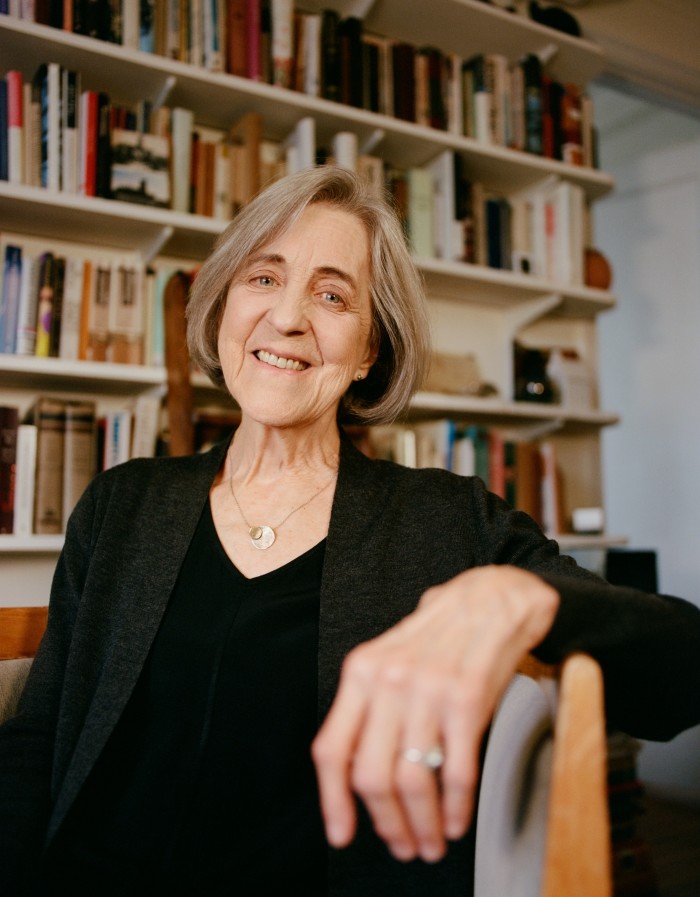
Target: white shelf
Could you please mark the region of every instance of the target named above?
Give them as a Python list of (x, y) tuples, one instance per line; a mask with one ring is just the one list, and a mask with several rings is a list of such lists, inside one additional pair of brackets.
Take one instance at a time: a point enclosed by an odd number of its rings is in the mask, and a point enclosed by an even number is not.
[(72, 361), (55, 358), (39, 358), (32, 356), (0, 355), (0, 382), (4, 386), (32, 390), (60, 387), (64, 389), (116, 394), (137, 394), (149, 388), (163, 386), (167, 380), (164, 368), (102, 362)]
[(5, 554), (59, 554), (63, 546), (64, 540), (64, 535), (32, 535), (28, 536), (0, 535), (0, 553)]
[(432, 417), (439, 416), (460, 416), (477, 421), (488, 421), (505, 425), (536, 424), (550, 425), (554, 428), (566, 427), (568, 429), (595, 429), (616, 424), (620, 418), (616, 415), (596, 410), (570, 410), (560, 405), (553, 404), (522, 402), (508, 402), (497, 399), (453, 396), (438, 393), (418, 392), (414, 397), (410, 408), (413, 413)]
[(624, 546), (628, 544), (628, 539), (624, 537), (602, 534), (586, 535), (574, 534), (560, 534), (551, 536), (559, 545), (563, 551), (586, 550), (603, 550), (609, 548)]

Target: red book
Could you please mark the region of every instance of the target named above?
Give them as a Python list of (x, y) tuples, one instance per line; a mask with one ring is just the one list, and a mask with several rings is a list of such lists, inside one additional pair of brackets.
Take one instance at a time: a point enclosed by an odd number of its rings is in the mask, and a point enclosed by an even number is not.
[(17, 428), (19, 421), (17, 408), (10, 406), (0, 406), (0, 533), (9, 534), (13, 532), (15, 485)]
[(97, 92), (90, 90), (85, 90), (81, 95), (81, 104), (80, 117), (81, 121), (80, 174), (80, 194), (87, 196), (96, 196), (96, 163), (98, 119), (98, 99)]
[(7, 102), (8, 116), (7, 120), (8, 134), (8, 180), (13, 183), (23, 183), (25, 179), (24, 174), (24, 143), (23, 84), (23, 74), (17, 70), (9, 70), (6, 74), (5, 78), (7, 86)]
[(248, 78), (255, 80), (262, 80), (261, 37), (261, 9), (260, 0), (246, 0), (245, 22), (247, 46), (247, 57), (246, 74)]
[(247, 53), (248, 37), (246, 17), (247, 0), (228, 0), (226, 7), (227, 12), (226, 29), (227, 40), (226, 69), (228, 73), (244, 77), (247, 75)]

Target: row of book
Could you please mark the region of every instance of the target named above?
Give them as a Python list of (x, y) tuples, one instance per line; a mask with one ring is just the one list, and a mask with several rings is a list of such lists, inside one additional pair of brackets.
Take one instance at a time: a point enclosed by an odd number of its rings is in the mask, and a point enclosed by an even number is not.
[[(105, 410), (92, 400), (40, 395), (25, 415), (13, 405), (0, 405), (0, 534), (29, 535), (57, 535), (64, 532), (69, 516), (86, 487), (97, 473), (133, 458), (169, 454), (169, 431), (166, 413), (158, 396), (143, 394), (125, 405)], [(194, 449), (200, 452), (228, 435), (238, 424), (241, 415), (236, 410), (202, 408), (194, 412)]]
[(5, 354), (137, 364), (150, 363), (154, 340), (151, 335), (157, 323), (153, 320), (153, 303), (146, 300), (148, 274), (141, 261), (133, 257), (88, 257), (89, 248), (75, 246), (48, 248), (40, 241), (30, 239), (18, 240), (3, 234), (0, 239), (3, 255), (3, 276), (0, 297), (0, 351)]
[(403, 172), (389, 170), (387, 179), (389, 190), (403, 219), (413, 252), (420, 257), (467, 262), (539, 277), (564, 285), (582, 285), (585, 280), (585, 259), (589, 233), (589, 213), (583, 187), (550, 175), (533, 186), (505, 195), (489, 190), (480, 182), (465, 177), (463, 160), (457, 152), (443, 151), (430, 164)]
[[(587, 210), (583, 188), (553, 176), (534, 187), (506, 197), (494, 195), (466, 176), (463, 156), (445, 149), (430, 164), (405, 171), (387, 165), (378, 157), (360, 153), (357, 135), (350, 131), (335, 133), (328, 146), (319, 146), (314, 117), (302, 116), (284, 141), (264, 139), (262, 117), (255, 112), (245, 115), (226, 130), (196, 126), (193, 111), (179, 107), (150, 113), (142, 107), (134, 111), (111, 105), (107, 96), (79, 89), (81, 75), (51, 63), (41, 66), (32, 84), (23, 85), (21, 73), (12, 70), (5, 79), (20, 106), (27, 99), (8, 145), (11, 177), (55, 189), (152, 205), (229, 220), (261, 187), (286, 173), (321, 164), (338, 164), (359, 171), (378, 190), (389, 188), (403, 217), (414, 252), (420, 256), (465, 261), (542, 276), (558, 282), (579, 284), (583, 282)], [(92, 99), (97, 103), (95, 116), (89, 112)], [(101, 123), (91, 130), (87, 122)]]
[(555, 443), (550, 440), (537, 441), (512, 439), (497, 428), (468, 424), (445, 418), (413, 423), (409, 425), (393, 425), (371, 428), (368, 432), (369, 454), (415, 468), (440, 468), (465, 476), (479, 476), (490, 490), (508, 502), (511, 506), (527, 513), (548, 532), (554, 534), (564, 532), (562, 484)]
[(505, 146), (581, 165), (595, 165), (595, 132), (590, 98), (578, 86), (561, 84), (548, 77), (538, 56), (531, 54), (514, 61), (497, 52), (468, 57), (365, 32), (361, 18), (343, 17), (331, 8), (312, 14), (295, 9), (292, 0), (196, 0), (183, 4), (181, 0), (77, 0), (62, 3), (49, 0), (15, 0), (15, 15), (205, 68), (273, 84), (474, 138), (485, 143)]
[(96, 473), (132, 457), (154, 455), (160, 404), (159, 399), (148, 396), (138, 397), (133, 408), (110, 411), (99, 416), (95, 401), (40, 396), (24, 416), (15, 406), (0, 406), (0, 533), (26, 536), (33, 534), (59, 534), (63, 532), (69, 516), (82, 493)]

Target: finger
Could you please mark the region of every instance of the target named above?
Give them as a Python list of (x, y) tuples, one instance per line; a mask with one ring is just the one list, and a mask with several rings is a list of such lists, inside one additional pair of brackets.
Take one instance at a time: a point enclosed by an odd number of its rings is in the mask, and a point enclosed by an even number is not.
[(397, 760), (396, 777), (398, 792), (421, 857), (428, 862), (434, 862), (444, 855), (446, 848), (441, 807), (439, 771), (431, 768), (423, 762), (407, 760), (407, 750), (424, 752), (440, 744), (441, 738), (440, 728), (436, 716), (436, 696), (433, 689), (421, 681), (414, 690), (412, 704), (409, 710), (404, 727), (402, 751)]
[(351, 784), (352, 762), (358, 739), (367, 711), (369, 689), (367, 683), (367, 675), (363, 675), (360, 663), (348, 658), (344, 667), (338, 692), (331, 708), (312, 745), (312, 757), (315, 765), (322, 811), (327, 839), (333, 846), (342, 847), (351, 842), (356, 829), (356, 809)]
[(376, 689), (356, 752), (352, 779), (354, 788), (363, 801), (372, 820), (376, 832), (386, 842), (389, 849), (396, 858), (404, 861), (415, 858), (418, 853), (417, 845), (396, 790), (395, 774), (397, 753), (400, 745), (405, 698), (403, 678), (392, 666), (381, 675), (381, 683)]

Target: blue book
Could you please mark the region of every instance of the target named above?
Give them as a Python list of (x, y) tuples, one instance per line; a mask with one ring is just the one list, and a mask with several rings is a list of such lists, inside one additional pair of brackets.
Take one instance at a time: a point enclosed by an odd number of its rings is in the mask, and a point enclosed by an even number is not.
[(14, 354), (16, 349), (16, 340), (21, 284), (22, 260), (22, 253), (20, 247), (9, 245), (5, 249), (5, 253), (3, 273), (2, 296), (0, 303), (0, 352), (4, 354)]

